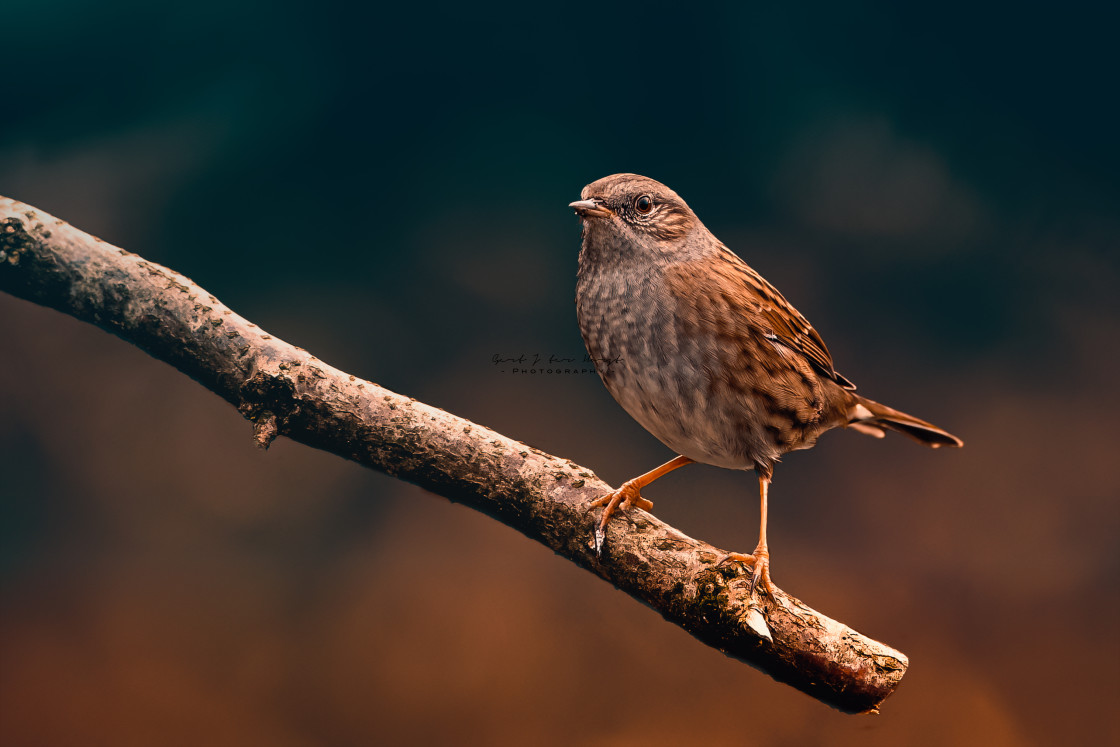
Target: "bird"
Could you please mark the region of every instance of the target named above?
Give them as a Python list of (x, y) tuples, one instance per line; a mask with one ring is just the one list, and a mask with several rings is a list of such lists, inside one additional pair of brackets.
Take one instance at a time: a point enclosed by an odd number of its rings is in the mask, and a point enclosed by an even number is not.
[(720, 562), (734, 561), (750, 567), (749, 598), (765, 593), (774, 598), (767, 533), (768, 494), (776, 463), (787, 452), (811, 448), (823, 432), (839, 427), (880, 438), (892, 430), (929, 447), (962, 447), (961, 439), (932, 424), (859, 395), (854, 384), (838, 372), (822, 337), (778, 290), (715, 237), (677, 193), (655, 179), (621, 172), (585, 185), (578, 200), (569, 204), (583, 223), (576, 284), (577, 320), (584, 343), (605, 387), (628, 414), (678, 456), (591, 502), (589, 508), (604, 508), (596, 530), (596, 551), (601, 551), (608, 523), (618, 508), (651, 510), (653, 503), (640, 495), (642, 489), (671, 471), (695, 462), (757, 473), (760, 499), (759, 540), (753, 553), (728, 553)]

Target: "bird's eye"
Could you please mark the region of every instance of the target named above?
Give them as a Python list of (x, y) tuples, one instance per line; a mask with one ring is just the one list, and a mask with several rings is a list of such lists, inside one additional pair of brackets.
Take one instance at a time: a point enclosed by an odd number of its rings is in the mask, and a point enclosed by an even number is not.
[(634, 203), (635, 210), (641, 214), (649, 214), (653, 207), (653, 202), (649, 195), (644, 195), (637, 197)]

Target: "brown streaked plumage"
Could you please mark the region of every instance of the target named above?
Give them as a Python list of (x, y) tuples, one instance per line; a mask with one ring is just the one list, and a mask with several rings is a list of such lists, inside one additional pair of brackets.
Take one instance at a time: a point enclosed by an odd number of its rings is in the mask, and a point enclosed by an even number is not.
[(786, 452), (812, 447), (823, 432), (841, 426), (879, 437), (890, 429), (931, 447), (963, 445), (961, 440), (932, 424), (857, 395), (853, 384), (836, 371), (830, 352), (816, 330), (776, 289), (713, 236), (677, 194), (657, 181), (633, 174), (615, 174), (589, 184), (571, 205), (582, 218), (583, 230), (576, 294), (578, 322), (586, 345), (608, 390), (633, 418), (680, 456), (655, 470), (630, 481), (592, 504), (605, 506), (596, 536), (600, 548), (609, 518), (619, 505), (650, 509), (653, 504), (640, 496), (640, 489), (670, 471), (692, 462), (757, 471), (761, 498), (760, 540), (752, 555), (732, 553), (728, 559), (753, 564), (753, 586), (771, 589), (766, 535), (767, 495), (775, 464)]

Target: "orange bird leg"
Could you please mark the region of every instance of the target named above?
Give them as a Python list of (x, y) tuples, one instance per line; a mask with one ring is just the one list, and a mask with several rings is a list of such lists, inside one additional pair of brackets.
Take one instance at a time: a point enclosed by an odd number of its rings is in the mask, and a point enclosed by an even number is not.
[(734, 561), (753, 565), (753, 573), (749, 591), (749, 595), (753, 596), (755, 591), (760, 585), (763, 590), (773, 598), (773, 586), (769, 571), (769, 554), (766, 536), (767, 520), (768, 489), (770, 482), (770, 478), (759, 474), (760, 506), (760, 523), (759, 542), (753, 554), (730, 553), (720, 562)]
[(624, 508), (634, 506), (647, 511), (653, 507), (652, 502), (641, 497), (640, 490), (669, 472), (693, 462), (689, 457), (679, 456), (649, 472), (628, 481), (619, 488), (591, 502), (588, 508), (606, 506), (596, 531), (596, 551), (600, 550), (608, 522), (620, 504)]

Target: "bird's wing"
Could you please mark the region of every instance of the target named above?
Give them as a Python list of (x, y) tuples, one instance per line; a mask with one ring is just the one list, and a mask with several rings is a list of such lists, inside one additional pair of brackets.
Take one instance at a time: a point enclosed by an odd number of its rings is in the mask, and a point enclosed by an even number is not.
[(684, 263), (673, 266), (666, 271), (670, 289), (684, 305), (693, 305), (698, 301), (696, 294), (722, 300), (729, 313), (756, 325), (768, 339), (804, 356), (814, 368), (846, 389), (855, 389), (855, 385), (835, 370), (832, 358), (822, 338), (812, 326), (784, 297), (778, 290), (729, 250), (723, 247), (722, 262), (714, 263), (705, 262), (702, 272), (692, 263)]

